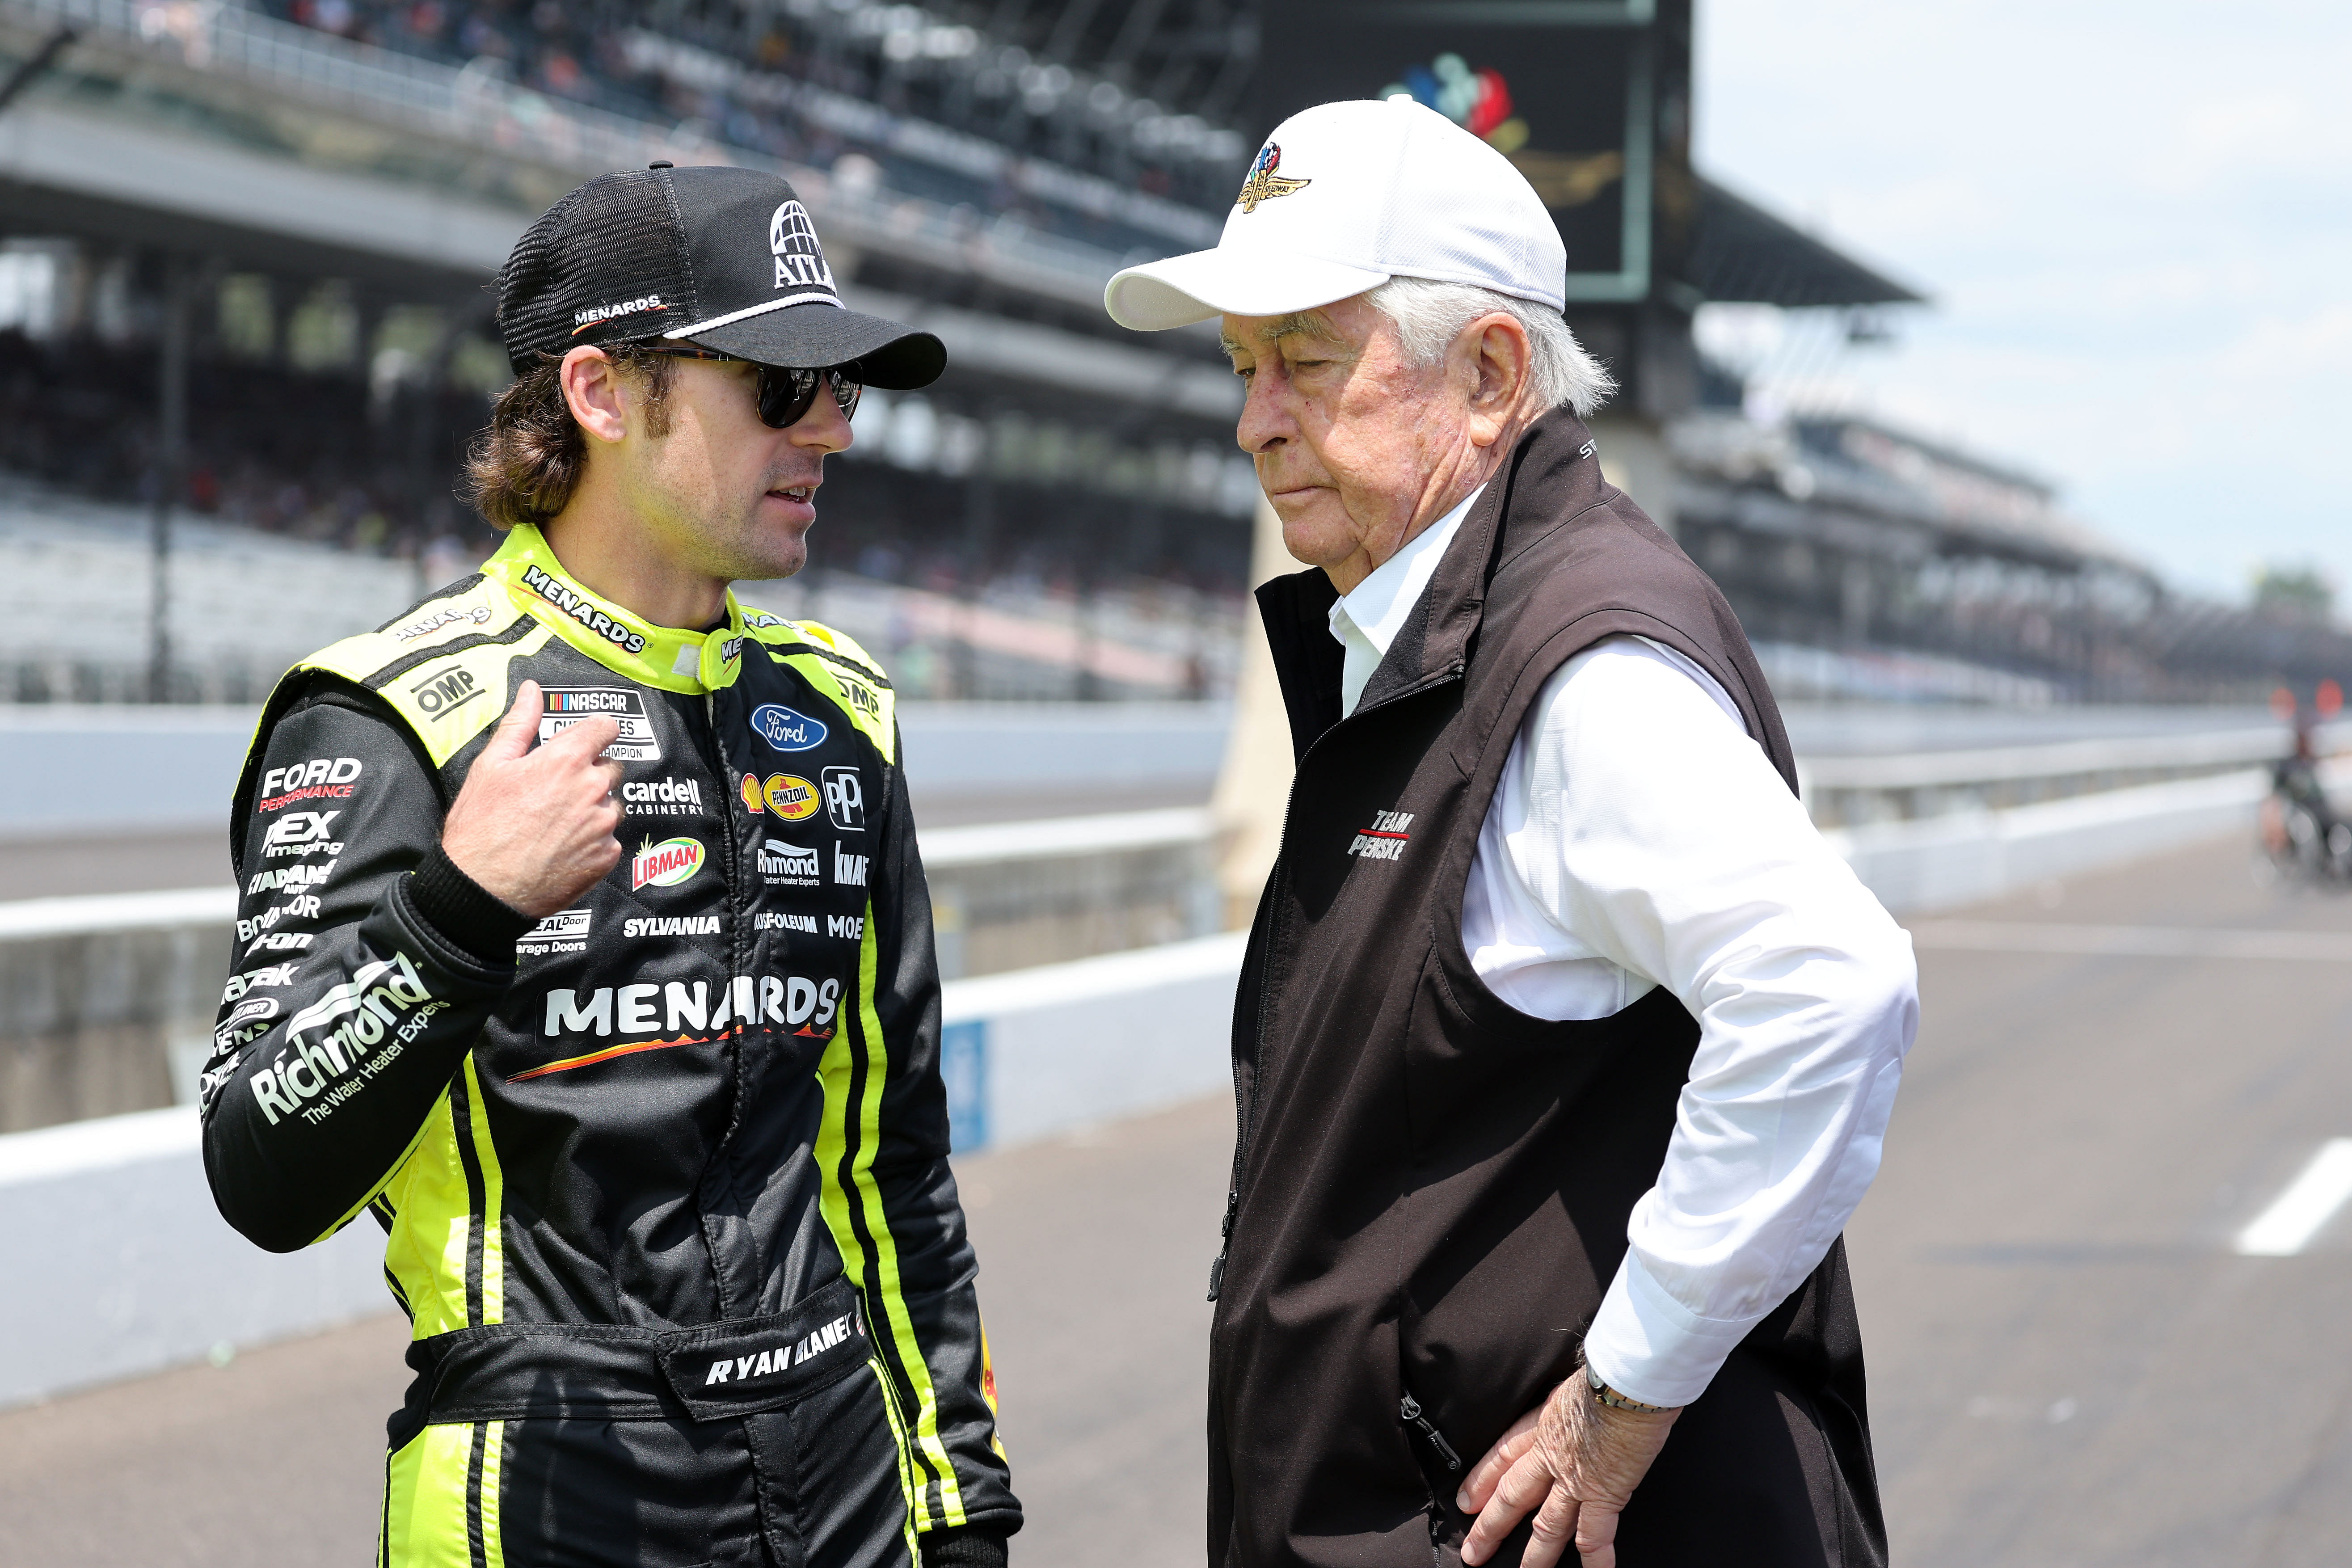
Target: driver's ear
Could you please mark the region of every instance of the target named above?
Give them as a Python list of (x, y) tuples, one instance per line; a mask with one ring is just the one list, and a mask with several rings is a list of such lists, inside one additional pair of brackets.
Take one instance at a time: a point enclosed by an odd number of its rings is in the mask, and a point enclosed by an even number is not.
[(564, 399), (572, 417), (591, 437), (609, 443), (619, 443), (626, 434), (626, 422), (618, 371), (600, 348), (583, 345), (571, 350), (565, 356), (558, 374)]

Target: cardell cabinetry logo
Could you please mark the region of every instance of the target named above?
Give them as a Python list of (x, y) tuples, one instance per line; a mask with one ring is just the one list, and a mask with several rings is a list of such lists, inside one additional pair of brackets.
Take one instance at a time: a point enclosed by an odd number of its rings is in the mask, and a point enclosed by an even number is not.
[(772, 748), (783, 752), (797, 752), (811, 750), (823, 743), (828, 733), (827, 726), (819, 721), (781, 705), (770, 704), (759, 707), (751, 716), (751, 727)]
[(657, 843), (646, 842), (631, 859), (631, 889), (633, 892), (648, 886), (669, 887), (677, 885), (694, 877), (705, 862), (704, 846), (697, 839), (681, 836)]

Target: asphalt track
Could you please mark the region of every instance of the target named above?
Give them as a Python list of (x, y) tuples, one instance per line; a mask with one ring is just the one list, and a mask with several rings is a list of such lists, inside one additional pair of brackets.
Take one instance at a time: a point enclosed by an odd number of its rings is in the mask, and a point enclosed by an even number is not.
[[(1926, 1014), (1880, 1179), (1850, 1232), (1895, 1561), (1905, 1568), (2282, 1568), (2352, 1562), (2352, 1216), (2339, 1216), (2295, 1257), (2237, 1257), (2231, 1238), (2275, 1200), (2326, 1141), (2352, 1131), (2352, 900), (2254, 885), (2241, 846), (2222, 844), (1918, 924)], [(1187, 1568), (1201, 1562), (1203, 1277), (1213, 1246), (1232, 1131), (1225, 1105), (1207, 1101), (1057, 1142), (961, 1163), (1015, 1474), (1033, 1521), (1014, 1547), (1024, 1567)], [(0, 1565), (300, 1568), (367, 1560), (382, 1416), (397, 1397), (400, 1324), (383, 1321), (0, 1416)]]

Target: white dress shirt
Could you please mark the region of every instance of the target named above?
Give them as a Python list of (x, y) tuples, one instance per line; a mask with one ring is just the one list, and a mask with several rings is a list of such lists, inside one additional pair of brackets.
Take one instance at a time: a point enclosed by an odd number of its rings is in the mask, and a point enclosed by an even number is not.
[[(1916, 1028), (1916, 971), (1908, 938), (1821, 837), (1719, 686), (1682, 654), (1636, 637), (1612, 637), (1576, 655), (1549, 679), (1526, 717), (1485, 820), (1465, 893), (1462, 936), (1475, 969), (1499, 998), (1535, 1016), (1560, 1020), (1607, 1017), (1662, 984), (1699, 1021), (1701, 1035), (1659, 1180), (1632, 1210), (1628, 1250), (1585, 1341), (1593, 1373), (1634, 1400), (1676, 1406), (1696, 1398), (1739, 1341), (1811, 1273), (1874, 1178), (1904, 1058)], [(1329, 624), (1345, 647), (1341, 710), (1350, 713), (1477, 496), (1475, 492), (1334, 605)]]

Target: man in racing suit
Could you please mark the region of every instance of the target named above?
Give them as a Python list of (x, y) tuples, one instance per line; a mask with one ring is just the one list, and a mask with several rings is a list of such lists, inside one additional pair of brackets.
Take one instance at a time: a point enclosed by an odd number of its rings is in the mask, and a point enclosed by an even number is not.
[(583, 185), (526, 233), (499, 277), (499, 321), (518, 374), (471, 466), (478, 500), (509, 539), (480, 572), (298, 666), (270, 699), (236, 794), (232, 845), (242, 896), (235, 961), (203, 1089), (206, 1168), (222, 1214), (256, 1244), (280, 1252), (316, 1243), (367, 1210), (386, 1231), (385, 1281), (413, 1322), (410, 1393), (390, 1425), (378, 1562), (399, 1568), (1001, 1565), (1022, 1517), (994, 1431), (994, 1391), (949, 1152), (932, 931), (886, 676), (849, 638), (741, 608), (726, 584), (798, 570), (825, 454), (845, 447), (859, 385), (922, 386), (945, 363), (936, 338), (844, 309), (803, 208), (782, 181), (747, 170), (656, 166)]

